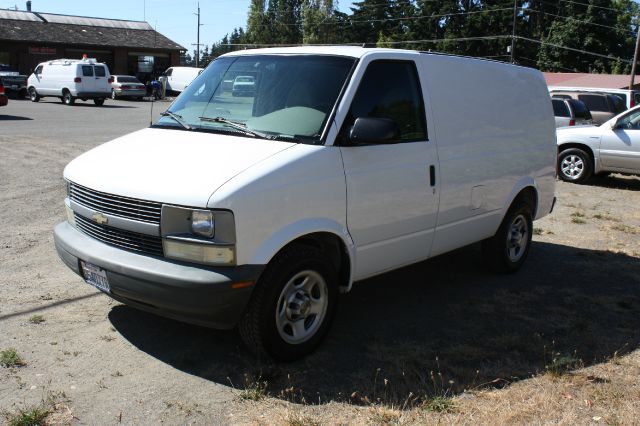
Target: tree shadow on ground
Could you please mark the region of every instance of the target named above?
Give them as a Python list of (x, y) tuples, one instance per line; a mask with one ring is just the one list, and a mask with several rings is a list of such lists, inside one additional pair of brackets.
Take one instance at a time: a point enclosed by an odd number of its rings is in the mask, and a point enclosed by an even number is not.
[(109, 314), (113, 326), (130, 342), (144, 352), (182, 371), (219, 383), (243, 389), (266, 383), (266, 391), (273, 396), (292, 401), (316, 404), (334, 400), (360, 403), (374, 401), (401, 406), (411, 394), (415, 400), (487, 386), (499, 387), (545, 371), (549, 367), (568, 369), (600, 362), (616, 353), (620, 354), (640, 347), (640, 259), (621, 253), (589, 250), (535, 241), (528, 261), (519, 273), (511, 275), (494, 275), (482, 268), (478, 246), (472, 246), (356, 284), (351, 293), (342, 296), (334, 323), (327, 338), (315, 353), (300, 361), (288, 364), (261, 363), (244, 349), (236, 333), (211, 330), (162, 318), (121, 305), (114, 307)]
[(598, 186), (607, 188), (640, 191), (640, 177), (632, 175), (611, 174), (606, 176), (593, 176), (588, 182), (589, 185)]

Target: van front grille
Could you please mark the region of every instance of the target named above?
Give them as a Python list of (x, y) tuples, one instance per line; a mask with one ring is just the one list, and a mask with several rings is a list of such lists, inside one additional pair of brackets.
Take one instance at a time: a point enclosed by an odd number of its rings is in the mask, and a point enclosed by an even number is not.
[(82, 232), (99, 241), (112, 246), (139, 253), (163, 257), (162, 239), (158, 236), (154, 236), (120, 229), (94, 223), (90, 220), (76, 213), (75, 216), (76, 227)]
[(162, 205), (161, 203), (136, 199), (106, 193), (90, 189), (69, 181), (69, 198), (75, 202), (93, 210), (129, 219), (151, 223), (160, 224), (161, 211)]

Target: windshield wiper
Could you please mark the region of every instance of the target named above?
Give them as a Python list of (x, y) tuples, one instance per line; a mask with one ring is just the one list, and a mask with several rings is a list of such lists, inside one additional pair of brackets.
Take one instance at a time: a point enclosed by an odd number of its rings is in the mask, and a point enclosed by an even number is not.
[(247, 128), (245, 124), (237, 122), (221, 117), (214, 117), (216, 118), (206, 117), (203, 116), (198, 118), (202, 121), (220, 123), (225, 124), (231, 127), (241, 131), (246, 134), (256, 137), (267, 139), (271, 139), (270, 136), (261, 132), (255, 131)]
[(186, 123), (181, 115), (172, 112), (167, 110), (161, 113), (160, 112), (160, 116), (165, 117), (169, 117), (171, 118), (178, 123), (184, 128), (188, 130), (192, 130), (192, 128)]

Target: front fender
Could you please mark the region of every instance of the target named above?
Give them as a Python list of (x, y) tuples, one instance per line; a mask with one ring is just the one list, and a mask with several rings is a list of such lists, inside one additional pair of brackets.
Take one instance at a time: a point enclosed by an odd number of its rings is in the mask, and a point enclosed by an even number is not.
[(276, 231), (254, 251), (250, 258), (249, 264), (268, 264), (275, 255), (285, 246), (295, 240), (310, 234), (317, 233), (329, 233), (338, 237), (346, 247), (350, 262), (350, 274), (348, 286), (345, 290), (350, 290), (353, 280), (353, 271), (355, 271), (355, 250), (353, 241), (347, 229), (342, 225), (334, 220), (323, 218), (308, 218), (290, 224)]

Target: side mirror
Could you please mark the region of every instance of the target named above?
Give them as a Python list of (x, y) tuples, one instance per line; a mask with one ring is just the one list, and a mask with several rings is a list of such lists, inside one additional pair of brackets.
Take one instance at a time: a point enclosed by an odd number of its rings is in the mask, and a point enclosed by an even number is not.
[(396, 122), (390, 119), (384, 118), (361, 117), (357, 118), (349, 133), (348, 141), (349, 145), (370, 144), (386, 144), (398, 142), (400, 138), (400, 131)]

